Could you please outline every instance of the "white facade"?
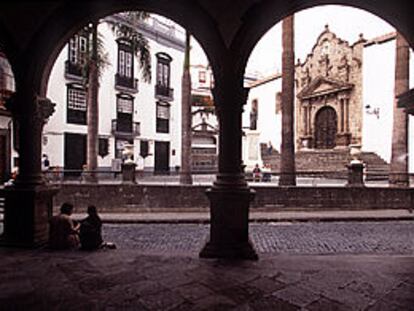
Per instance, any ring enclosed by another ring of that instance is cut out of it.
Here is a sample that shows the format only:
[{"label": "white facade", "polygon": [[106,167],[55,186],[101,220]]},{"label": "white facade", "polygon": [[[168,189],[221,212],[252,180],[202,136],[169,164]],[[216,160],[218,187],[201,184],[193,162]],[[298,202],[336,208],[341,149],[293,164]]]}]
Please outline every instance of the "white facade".
[{"label": "white facade", "polygon": [[[124,91],[115,88],[115,76],[118,70],[118,46],[115,35],[106,21],[100,23],[98,29],[103,38],[105,50],[111,63],[104,71],[100,80],[99,97],[99,127],[98,134],[100,138],[107,138],[109,145],[109,154],[104,157],[98,156],[98,165],[100,169],[111,168],[115,155],[116,138],[112,130],[112,120],[117,119],[117,95],[130,93],[133,97],[133,122],[139,122],[140,134],[133,138],[134,148],[134,157],[138,169],[154,170],[155,162],[155,142],[169,142],[169,168],[180,165],[181,157],[181,79],[183,70],[184,50],[184,33],[173,24],[169,25],[153,16],[138,30],[148,38],[151,54],[152,81],[148,84],[142,80],[136,56],[134,62],[134,78],[139,79],[137,93]],[[49,80],[47,95],[56,105],[56,110],[44,128],[43,137],[43,152],[49,156],[51,166],[65,167],[65,133],[87,134],[87,125],[71,124],[67,122],[67,85],[75,81],[65,77],[65,62],[68,58],[68,44],[59,55],[51,72]],[[157,81],[157,53],[162,53],[171,57],[170,68],[170,86],[173,90],[173,100],[161,100],[155,96],[155,85]],[[169,133],[159,133],[156,129],[156,108],[159,101],[169,104]],[[140,156],[140,141],[148,141],[149,149],[149,156],[144,159]]]},{"label": "white facade", "polygon": [[[363,116],[362,127],[362,150],[374,152],[381,156],[385,161],[390,162],[391,151],[394,93],[395,59],[395,38],[374,44],[368,44],[364,47],[362,64],[363,72],[363,100],[361,112]],[[281,75],[274,75],[251,85],[248,100],[243,115],[243,128],[250,128],[250,113],[252,109],[252,102],[256,99],[258,104],[257,131],[259,135],[259,143],[272,143],[273,148],[280,151],[281,139],[281,112],[276,110],[276,94],[281,91]],[[414,173],[414,118],[410,115],[409,132],[409,171]],[[414,72],[413,52],[410,56],[410,72]],[[410,75],[410,88],[414,87],[414,74]],[[247,159],[247,151],[242,155]],[[244,146],[244,151],[248,147]]]}]

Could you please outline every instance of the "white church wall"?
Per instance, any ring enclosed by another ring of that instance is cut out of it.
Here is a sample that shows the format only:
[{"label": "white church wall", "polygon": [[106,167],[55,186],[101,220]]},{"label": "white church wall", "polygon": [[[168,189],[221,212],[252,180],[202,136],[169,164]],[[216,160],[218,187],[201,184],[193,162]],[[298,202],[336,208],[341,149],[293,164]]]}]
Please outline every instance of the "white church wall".
[{"label": "white church wall", "polygon": [[267,143],[271,142],[275,150],[280,151],[281,139],[281,113],[280,109],[276,114],[276,93],[281,92],[281,79],[279,78],[251,88],[250,90],[247,102],[244,108],[242,119],[243,128],[250,128],[250,114],[252,106],[252,101],[256,99],[258,102],[258,111],[257,130],[260,134],[259,139],[260,143]]},{"label": "white church wall", "polygon": [[[395,72],[395,40],[384,43],[372,45],[363,49],[363,112],[362,150],[365,151],[375,152],[382,157],[385,161],[390,162],[391,156],[392,127],[393,117],[394,82]],[[379,109],[379,115],[370,114],[374,109]],[[369,105],[369,109],[364,108]]]}]

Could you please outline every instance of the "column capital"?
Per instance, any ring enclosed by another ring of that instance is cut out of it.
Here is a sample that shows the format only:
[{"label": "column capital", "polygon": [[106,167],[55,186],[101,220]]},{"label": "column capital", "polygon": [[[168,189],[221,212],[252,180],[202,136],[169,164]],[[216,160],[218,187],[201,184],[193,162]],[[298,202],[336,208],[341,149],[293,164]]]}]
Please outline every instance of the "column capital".
[{"label": "column capital", "polygon": [[56,104],[51,101],[50,99],[33,94],[30,96],[18,94],[20,92],[16,92],[8,99],[6,103],[6,107],[12,114],[13,118],[24,122],[30,119],[35,122],[39,122],[42,126],[47,122],[50,116],[54,113]]},{"label": "column capital", "polygon": [[236,108],[238,112],[243,112],[243,107],[246,103],[250,89],[243,87],[213,87],[212,91],[218,112],[226,110],[235,111]]}]

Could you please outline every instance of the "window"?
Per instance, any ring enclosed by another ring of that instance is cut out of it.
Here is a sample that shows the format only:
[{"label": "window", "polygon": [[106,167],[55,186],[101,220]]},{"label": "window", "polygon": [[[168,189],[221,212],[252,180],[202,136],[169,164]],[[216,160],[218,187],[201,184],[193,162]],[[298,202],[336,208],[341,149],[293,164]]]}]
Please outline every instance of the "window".
[{"label": "window", "polygon": [[257,130],[258,111],[258,101],[259,100],[255,99],[252,101],[252,105],[250,115],[250,130]]},{"label": "window", "polygon": [[275,101],[275,112],[276,114],[280,114],[281,112],[282,98],[282,94],[281,92],[277,92],[276,94]]},{"label": "window", "polygon": [[67,123],[86,125],[87,107],[86,95],[86,91],[81,85],[73,84],[69,84],[67,87]]},{"label": "window", "polygon": [[157,84],[165,87],[169,87],[170,85],[170,64],[172,60],[172,58],[168,55],[164,53],[159,53],[155,56],[157,56]]},{"label": "window", "polygon": [[70,75],[81,76],[82,74],[82,68],[86,65],[88,50],[88,34],[84,31],[79,34],[74,35],[69,41],[68,48],[68,60],[66,64],[65,73]]},{"label": "window", "polygon": [[133,63],[134,59],[133,56],[133,52],[130,41],[125,40],[118,40],[118,75],[122,77],[127,78],[133,79],[134,75],[133,68]]},{"label": "window", "polygon": [[169,133],[169,126],[170,112],[170,108],[169,104],[157,102],[156,113],[156,131],[159,133]]},{"label": "window", "polygon": [[199,82],[201,83],[205,83],[206,81],[206,72],[204,71],[200,71],[199,74]]},{"label": "window", "polygon": [[132,126],[133,120],[133,102],[134,98],[132,96],[125,94],[119,94],[117,97],[117,131],[129,133],[133,132],[132,131],[133,125]]}]

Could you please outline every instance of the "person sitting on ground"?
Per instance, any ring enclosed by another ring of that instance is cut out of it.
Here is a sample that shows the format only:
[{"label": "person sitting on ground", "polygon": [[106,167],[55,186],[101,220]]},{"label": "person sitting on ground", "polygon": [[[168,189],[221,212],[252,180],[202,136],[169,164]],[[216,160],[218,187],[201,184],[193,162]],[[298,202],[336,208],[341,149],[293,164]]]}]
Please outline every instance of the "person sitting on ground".
[{"label": "person sitting on ground", "polygon": [[260,169],[258,164],[256,164],[252,172],[253,172],[253,177],[254,181],[258,181],[257,182],[261,180],[261,169]]},{"label": "person sitting on ground", "polygon": [[70,216],[71,216],[73,209],[73,205],[69,203],[63,203],[60,209],[60,214],[54,216],[50,219],[49,236],[49,248],[57,250],[70,249],[77,249],[79,246],[79,223],[73,221]]},{"label": "person sitting on ground", "polygon": [[85,250],[92,250],[97,249],[103,246],[102,234],[101,233],[102,226],[102,222],[98,214],[95,206],[89,205],[87,209],[88,217],[81,221],[80,234],[80,238],[81,248]]}]

